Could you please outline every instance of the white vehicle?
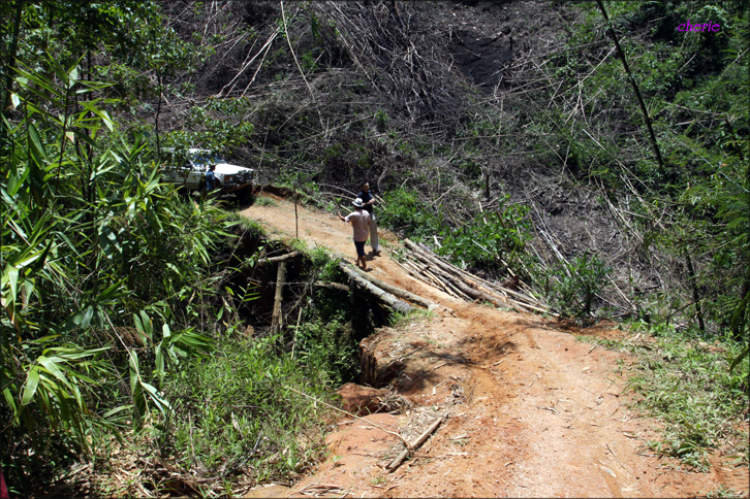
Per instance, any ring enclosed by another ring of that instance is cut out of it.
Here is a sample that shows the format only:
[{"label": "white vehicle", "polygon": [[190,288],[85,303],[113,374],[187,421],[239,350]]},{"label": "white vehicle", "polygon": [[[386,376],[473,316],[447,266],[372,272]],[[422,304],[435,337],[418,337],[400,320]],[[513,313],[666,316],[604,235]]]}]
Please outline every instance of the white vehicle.
[{"label": "white vehicle", "polygon": [[163,169],[162,178],[164,182],[172,183],[187,190],[198,190],[204,185],[206,172],[208,172],[210,165],[215,165],[216,188],[223,193],[234,193],[242,200],[248,199],[252,193],[254,174],[253,169],[227,163],[221,156],[204,149],[190,148],[182,158],[175,153],[174,149],[165,149],[166,152],[172,155],[171,164]]}]

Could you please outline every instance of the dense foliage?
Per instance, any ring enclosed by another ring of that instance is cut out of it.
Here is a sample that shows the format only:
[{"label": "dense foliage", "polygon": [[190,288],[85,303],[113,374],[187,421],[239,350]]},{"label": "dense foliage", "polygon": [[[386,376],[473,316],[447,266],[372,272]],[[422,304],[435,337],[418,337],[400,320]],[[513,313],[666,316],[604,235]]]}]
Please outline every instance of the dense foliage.
[{"label": "dense foliage", "polygon": [[[18,494],[26,495],[73,460],[111,450],[115,436],[153,433],[160,452],[198,468],[190,432],[196,417],[205,468],[226,476],[248,450],[275,454],[274,466],[259,466],[259,478],[305,467],[315,450],[294,448],[298,434],[319,435],[309,402],[268,381],[282,375],[299,390],[313,392],[357,375],[351,313],[338,313],[336,290],[316,290],[298,325],[279,338],[246,342],[247,351],[233,351],[239,308],[253,297],[251,288],[226,288],[221,244],[232,245],[237,222],[218,209],[182,198],[159,180],[164,148],[207,147],[254,164],[265,179],[286,182],[328,208],[366,178],[384,202],[376,208],[381,225],[418,239],[455,263],[502,279],[511,268],[563,313],[583,321],[611,310],[660,328],[675,322],[679,334],[729,341],[740,372],[745,372],[750,315],[750,61],[747,1],[495,3],[466,23],[477,2],[402,3],[404,16],[387,2],[290,2],[284,17],[277,2],[160,2],[127,0],[36,2],[0,1],[0,143],[1,333],[0,423],[4,426],[0,460]],[[493,25],[507,3],[528,11],[523,43]],[[689,19],[721,24],[721,32],[681,33],[675,28]],[[461,54],[492,29],[484,58]],[[254,400],[236,411],[214,405],[235,397]],[[698,440],[693,434],[673,440],[678,456]],[[728,400],[748,389],[722,377]],[[334,267],[313,255],[321,273],[336,281]],[[670,346],[668,350],[701,364],[705,357]],[[562,20],[545,32],[536,17]],[[653,407],[687,404],[681,400],[653,400]],[[737,403],[722,403],[721,417],[729,417]]]},{"label": "dense foliage", "polygon": [[[38,487],[60,478],[70,462],[110,454],[114,439],[145,428],[154,433],[159,448],[176,460],[187,452],[182,430],[193,417],[183,409],[193,390],[204,390],[201,379],[215,384],[218,374],[243,362],[245,376],[259,376],[257,385],[220,387],[230,396],[259,397],[254,411],[237,411],[244,439],[223,440],[209,427],[216,422],[203,405],[194,411],[199,429],[208,433],[197,441],[209,449],[204,458],[209,472],[218,466],[212,451],[226,459],[234,445],[259,452],[255,459],[283,450],[276,447],[317,425],[317,408],[299,396],[284,405],[257,386],[279,390],[278,379],[303,391],[320,392],[317,376],[305,376],[290,359],[268,354],[266,343],[256,342],[237,359],[225,344],[236,328],[238,305],[249,297],[218,286],[224,275],[216,254],[236,237],[229,231],[238,224],[216,207],[180,197],[173,186],[160,183],[158,109],[154,122],[128,122],[126,111],[136,112],[154,97],[160,106],[163,77],[191,71],[206,51],[164,27],[158,2],[31,2],[3,2],[0,16],[15,21],[3,25],[3,113],[0,188],[3,210],[0,220],[3,316],[0,331],[3,444],[0,448],[0,462],[13,493],[28,496]],[[184,140],[216,149],[231,145],[240,135],[211,131],[206,142],[196,133]],[[208,102],[196,125],[214,126],[207,113],[236,113],[237,106],[230,100],[220,104]],[[279,467],[258,468],[267,476],[283,469],[296,469],[294,449]],[[157,87],[143,80],[143,71],[157,72]],[[254,413],[267,416],[245,429],[244,422]],[[311,437],[308,454],[315,453],[320,440]],[[268,415],[275,410],[290,420]],[[228,393],[236,388],[248,393]]]}]

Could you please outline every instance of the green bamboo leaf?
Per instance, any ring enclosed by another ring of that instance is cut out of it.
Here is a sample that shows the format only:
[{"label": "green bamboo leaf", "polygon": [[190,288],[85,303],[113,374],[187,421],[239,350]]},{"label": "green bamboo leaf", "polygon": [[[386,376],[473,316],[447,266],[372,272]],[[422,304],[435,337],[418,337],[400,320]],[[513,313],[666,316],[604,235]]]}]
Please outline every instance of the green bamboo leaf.
[{"label": "green bamboo leaf", "polygon": [[26,239],[28,238],[26,233],[21,226],[18,225],[15,220],[11,219],[7,221],[9,222],[8,223],[15,232],[23,238]]},{"label": "green bamboo leaf", "polygon": [[29,255],[24,254],[32,249],[31,247],[27,247],[26,250],[20,260],[15,263],[15,267],[18,269],[22,269],[27,266],[36,261],[44,254],[44,250],[39,250]]},{"label": "green bamboo leaf", "polygon": [[77,130],[76,130],[72,132],[77,138],[93,148],[98,149],[99,147],[98,143],[93,140],[87,134]]},{"label": "green bamboo leaf", "polygon": [[92,102],[88,102],[81,104],[86,110],[91,112],[101,119],[110,131],[114,131],[114,122],[109,114],[106,110],[101,109]]},{"label": "green bamboo leaf", "polygon": [[179,342],[187,346],[198,350],[196,353],[200,355],[205,353],[213,348],[213,342],[206,336],[196,333],[185,333],[180,336]]},{"label": "green bamboo leaf", "polygon": [[108,259],[112,259],[117,254],[121,253],[121,248],[116,235],[112,229],[108,226],[103,226],[99,234],[99,244]]},{"label": "green bamboo leaf", "polygon": [[153,324],[151,318],[147,315],[145,311],[140,311],[140,313],[142,320],[143,329],[146,335],[153,341]]},{"label": "green bamboo leaf", "polygon": [[82,254],[78,251],[77,247],[70,239],[67,235],[59,231],[55,231],[51,233],[60,238],[66,245],[65,249],[68,249],[74,252],[79,259],[82,259]]},{"label": "green bamboo leaf", "polygon": [[[16,172],[12,172],[8,179],[7,194],[10,198],[14,197],[25,183],[28,178],[30,173],[30,169],[26,168],[19,176]],[[9,198],[7,206],[13,206],[16,204]]]},{"label": "green bamboo leaf", "polygon": [[18,269],[14,267],[8,266],[3,284],[3,289],[5,286],[5,282],[9,283],[10,289],[10,296],[8,300],[9,303],[16,303],[17,292],[18,278],[19,273]]},{"label": "green bamboo leaf", "polygon": [[140,377],[139,372],[138,357],[136,352],[130,350],[128,351],[129,355],[130,378],[131,386],[131,392],[134,393],[139,382]]},{"label": "green bamboo leaf", "polygon": [[[43,144],[40,136],[36,128],[33,124],[28,124],[28,133],[31,143],[34,147],[32,149],[32,154],[36,153],[41,160],[48,161],[48,156],[46,150]],[[42,161],[37,162],[41,165]]]},{"label": "green bamboo leaf", "polygon": [[42,269],[49,253],[52,247],[52,241],[49,241],[46,247],[39,257],[30,268],[31,273],[36,273]]},{"label": "green bamboo leaf", "polygon": [[35,394],[37,390],[39,383],[40,379],[39,372],[39,366],[36,365],[31,367],[28,374],[23,393],[21,403],[23,405],[27,405],[31,401]]},{"label": "green bamboo leaf", "polygon": [[9,388],[4,388],[3,393],[5,400],[9,407],[13,410],[14,416],[15,417],[19,416],[18,415],[18,410],[15,401],[14,397]]},{"label": "green bamboo leaf", "polygon": [[166,416],[166,409],[170,407],[169,403],[166,399],[162,398],[158,390],[154,387],[148,383],[142,382],[141,386],[145,391],[148,395],[151,400],[154,404],[159,410],[163,416]]},{"label": "green bamboo leaf", "polygon": [[137,314],[133,314],[133,318],[135,326],[138,332],[145,333],[141,320]]},{"label": "green bamboo leaf", "polygon": [[[58,362],[63,362],[63,360],[58,357],[50,357],[40,356],[36,361],[43,366],[49,374],[53,375],[57,379],[64,385],[71,390],[72,387],[68,380],[60,369],[61,367],[66,368],[61,365],[59,367]],[[44,374],[44,371],[41,372]]]},{"label": "green bamboo leaf", "polygon": [[123,281],[119,281],[108,288],[104,291],[97,297],[96,302],[100,304],[107,304],[113,300],[121,297],[126,294],[124,290]]},{"label": "green bamboo leaf", "polygon": [[[34,114],[35,113],[40,115],[51,123],[52,123],[60,127],[64,126],[62,121],[61,121],[55,116],[50,113],[45,109],[38,106],[32,103],[27,103],[26,106],[30,114]],[[42,99],[47,102],[52,102],[54,101]]]},{"label": "green bamboo leaf", "polygon": [[[98,353],[109,350],[109,348],[105,347],[81,351],[77,348],[59,347],[53,347],[45,350],[45,354],[48,352],[55,352],[57,357],[67,361],[78,360],[89,357],[94,356]],[[61,335],[54,335],[55,339]]]},{"label": "green bamboo leaf", "polygon": [[164,358],[162,352],[161,343],[155,348],[155,356],[156,372],[160,379],[160,384],[163,380],[163,377],[165,373],[164,366]]},{"label": "green bamboo leaf", "polygon": [[97,381],[81,373],[71,370],[67,372],[70,376],[75,378],[86,382],[95,386],[100,386],[101,384]]},{"label": "green bamboo leaf", "polygon": [[82,329],[86,329],[89,325],[94,313],[94,307],[92,306],[88,306],[83,313],[82,320],[81,318],[80,326]]},{"label": "green bamboo leaf", "polygon": [[[132,405],[122,405],[124,406],[119,406],[112,409],[101,415],[105,419],[109,419],[113,416],[122,412],[127,411],[132,409]],[[122,418],[117,418],[120,419]]]},{"label": "green bamboo leaf", "polygon": [[93,171],[90,180],[93,181],[111,171],[120,165],[112,164],[108,166],[102,165]]},{"label": "green bamboo leaf", "polygon": [[[42,101],[53,102],[64,99],[65,94],[58,88],[48,80],[39,74],[27,72],[22,69],[16,69],[17,72],[23,76],[15,79],[24,89],[25,89],[35,94],[40,97]],[[42,92],[39,88],[46,90],[49,94]]]},{"label": "green bamboo leaf", "polygon": [[85,404],[81,396],[80,391],[77,386],[74,384],[72,386],[73,398],[75,399],[79,409],[83,411],[84,409],[85,411]]},{"label": "green bamboo leaf", "polygon": [[132,388],[133,404],[133,428],[140,428],[143,418],[147,410],[147,403],[146,396],[139,383]]},{"label": "green bamboo leaf", "polygon": [[68,74],[68,86],[69,90],[71,88],[77,83],[79,75],[79,71],[76,65],[75,67],[72,67]]},{"label": "green bamboo leaf", "polygon": [[62,81],[63,85],[67,87],[69,79],[68,75],[70,71],[66,71],[59,62],[58,58],[50,57],[49,56],[48,61],[60,81]]}]

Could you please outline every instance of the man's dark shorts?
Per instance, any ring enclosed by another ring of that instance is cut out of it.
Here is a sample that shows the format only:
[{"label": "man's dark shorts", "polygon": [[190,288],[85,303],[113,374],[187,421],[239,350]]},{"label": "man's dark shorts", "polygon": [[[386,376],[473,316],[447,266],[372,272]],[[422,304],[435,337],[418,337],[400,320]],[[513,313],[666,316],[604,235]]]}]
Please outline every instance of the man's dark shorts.
[{"label": "man's dark shorts", "polygon": [[358,257],[364,257],[366,254],[365,249],[365,245],[366,241],[359,242],[355,241],[354,243],[356,248]]}]

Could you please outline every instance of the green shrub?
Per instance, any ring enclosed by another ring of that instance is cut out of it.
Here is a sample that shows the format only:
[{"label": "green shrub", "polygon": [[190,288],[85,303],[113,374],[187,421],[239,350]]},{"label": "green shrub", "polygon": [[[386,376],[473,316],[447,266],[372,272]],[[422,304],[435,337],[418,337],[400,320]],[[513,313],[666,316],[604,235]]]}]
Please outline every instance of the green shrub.
[{"label": "green shrub", "polygon": [[343,313],[339,314],[330,320],[319,320],[301,325],[296,334],[295,354],[299,360],[309,370],[326,379],[333,386],[339,386],[346,382],[356,379],[360,372],[357,344],[353,337],[351,328],[344,318]]},{"label": "green shrub", "polygon": [[417,237],[437,234],[440,229],[441,221],[430,205],[420,200],[416,192],[405,190],[401,188],[388,192],[384,197],[385,204],[378,213],[379,224],[401,234],[405,237]]},{"label": "green shrub", "polygon": [[501,262],[504,261],[513,268],[515,263],[524,257],[525,242],[531,237],[528,224],[524,218],[529,208],[511,204],[507,207],[499,209],[496,213],[477,214],[472,222],[457,228],[443,229],[441,247],[437,249],[437,253],[443,256],[448,256],[455,263],[462,261],[468,265],[481,267],[503,269],[507,267]]},{"label": "green shrub", "polygon": [[611,271],[598,256],[587,251],[572,262],[559,265],[547,274],[557,281],[550,291],[550,297],[561,316],[574,317],[582,319],[590,316],[594,297],[605,286],[607,274]]}]

